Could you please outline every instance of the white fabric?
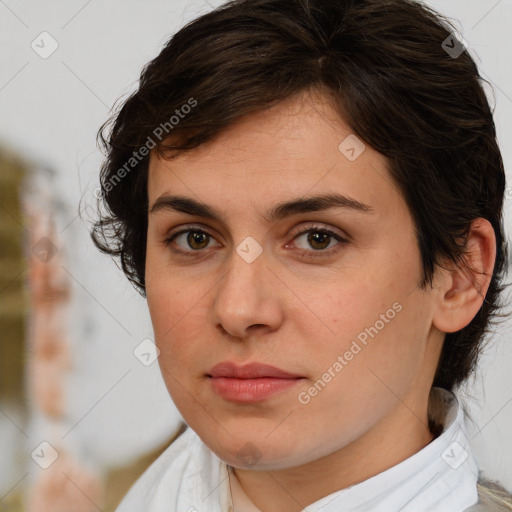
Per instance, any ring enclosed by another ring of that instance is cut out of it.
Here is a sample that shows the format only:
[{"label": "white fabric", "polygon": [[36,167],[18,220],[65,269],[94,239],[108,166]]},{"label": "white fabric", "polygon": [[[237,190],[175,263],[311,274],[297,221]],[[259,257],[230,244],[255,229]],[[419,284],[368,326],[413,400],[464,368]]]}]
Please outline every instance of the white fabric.
[{"label": "white fabric", "polygon": [[[303,512],[462,512],[478,502],[477,483],[478,467],[467,438],[464,414],[461,403],[455,394],[439,388],[434,388],[435,392],[432,396],[439,404],[428,412],[442,415],[438,417],[444,428],[440,435],[417,453],[393,467],[351,487],[335,492],[308,506]],[[190,427],[169,446],[132,487],[115,512],[235,512],[231,504],[228,474],[228,466],[215,455]],[[259,511],[234,481],[236,512],[246,512]]]}]

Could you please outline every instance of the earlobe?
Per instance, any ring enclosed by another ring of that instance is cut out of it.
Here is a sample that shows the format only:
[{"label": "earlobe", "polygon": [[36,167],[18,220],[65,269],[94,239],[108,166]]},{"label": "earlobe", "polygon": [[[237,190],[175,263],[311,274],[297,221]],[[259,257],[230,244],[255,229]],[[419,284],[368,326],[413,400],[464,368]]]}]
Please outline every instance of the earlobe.
[{"label": "earlobe", "polygon": [[457,265],[452,264],[452,268],[440,269],[438,277],[438,301],[432,324],[440,330],[447,333],[456,332],[467,326],[478,312],[485,298],[492,277],[496,255],[496,240],[494,230],[490,222],[482,218],[473,220],[463,256],[465,266],[462,262]]}]

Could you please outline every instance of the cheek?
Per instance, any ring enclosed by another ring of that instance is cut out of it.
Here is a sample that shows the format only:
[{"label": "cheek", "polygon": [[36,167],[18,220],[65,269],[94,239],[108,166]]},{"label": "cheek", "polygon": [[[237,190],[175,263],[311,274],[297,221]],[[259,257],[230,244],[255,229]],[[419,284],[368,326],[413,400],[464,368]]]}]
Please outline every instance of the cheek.
[{"label": "cheek", "polygon": [[310,295],[307,302],[307,310],[301,315],[296,315],[297,319],[303,318],[309,325],[309,330],[313,329],[315,323],[317,328],[321,330],[332,340],[337,340],[337,348],[341,349],[367,327],[371,326],[379,319],[379,315],[391,308],[399,294],[389,287],[384,291],[374,279],[366,282],[364,278],[358,277],[349,279],[338,279],[336,284],[324,289],[314,297]]},{"label": "cheek", "polygon": [[189,279],[176,278],[175,274],[171,279],[162,275],[146,286],[147,298],[156,344],[160,351],[159,362],[163,377],[169,389],[179,386],[174,379],[182,383],[188,382],[187,388],[194,385],[196,380],[212,365],[216,352],[210,348],[216,343],[212,332],[207,333],[211,295],[204,293],[210,287],[203,287],[198,279],[192,286]]},{"label": "cheek", "polygon": [[293,315],[309,346],[314,348],[314,356],[309,360],[319,377],[326,372],[342,357],[343,370],[336,373],[338,382],[350,380],[351,385],[361,385],[363,389],[377,384],[375,375],[370,374],[372,369],[377,375],[383,370],[392,383],[409,379],[422,356],[422,344],[428,332],[428,307],[421,292],[415,288],[418,269],[409,263],[401,267],[393,263],[387,269],[381,265],[372,270],[367,267],[365,273],[351,273],[331,282],[337,282],[322,289],[322,293],[309,294],[308,298]]},{"label": "cheek", "polygon": [[173,280],[171,284],[163,278],[147,285],[147,292],[148,304],[155,337],[155,342],[160,351],[158,362],[163,380],[172,399],[182,413],[187,415],[194,410],[194,401],[189,400],[191,396],[199,396],[199,377],[209,365],[206,360],[208,356],[207,352],[201,342],[204,338],[205,314],[204,307],[201,302],[202,293],[196,297]]},{"label": "cheek", "polygon": [[[194,281],[193,278],[187,280],[182,277],[180,270],[172,267],[169,262],[165,250],[155,247],[156,241],[151,242],[148,236],[148,242],[146,258],[146,290],[147,302],[155,335],[160,342],[172,336],[174,332],[187,317],[187,311],[191,309],[191,305],[194,301],[194,290],[198,289],[200,285],[191,286],[190,283]],[[200,301],[198,296],[196,302]]]},{"label": "cheek", "polygon": [[179,358],[182,350],[187,349],[191,345],[181,337],[187,334],[191,337],[196,335],[190,327],[194,328],[194,323],[190,324],[190,319],[194,318],[194,308],[190,307],[191,298],[188,291],[175,280],[171,280],[162,274],[159,278],[146,280],[146,289],[147,301],[156,343],[161,352],[160,360],[171,361],[170,354],[174,355],[174,359]]},{"label": "cheek", "polygon": [[326,424],[339,425],[341,415],[344,423],[336,431],[347,443],[361,435],[391,408],[397,406],[397,395],[402,396],[420,371],[423,358],[423,333],[415,321],[417,305],[409,301],[387,301],[373,295],[372,300],[367,296],[365,301],[338,300],[337,307],[344,305],[346,314],[337,323],[336,336],[313,338],[314,330],[310,328],[308,332],[315,344],[310,343],[309,358],[309,367],[313,369],[310,381],[301,391],[301,404],[307,404],[298,409],[307,417],[321,416]]}]

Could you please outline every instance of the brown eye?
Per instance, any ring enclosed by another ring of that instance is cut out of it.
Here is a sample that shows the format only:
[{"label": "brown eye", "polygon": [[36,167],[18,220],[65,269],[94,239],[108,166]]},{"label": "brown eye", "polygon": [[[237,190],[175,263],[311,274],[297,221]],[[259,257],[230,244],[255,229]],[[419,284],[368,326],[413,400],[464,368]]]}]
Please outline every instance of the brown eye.
[{"label": "brown eye", "polygon": [[325,232],[320,232],[310,231],[307,235],[307,240],[313,249],[319,250],[327,248],[331,239],[331,235]]},{"label": "brown eye", "polygon": [[307,258],[325,258],[330,257],[339,252],[342,248],[350,243],[349,240],[334,232],[327,228],[316,225],[308,225],[300,228],[298,233],[293,239],[293,244],[287,244],[287,248],[294,247],[298,250],[300,256]]},{"label": "brown eye", "polygon": [[[305,237],[305,245],[297,244],[298,249],[303,249],[303,253],[311,253],[312,256],[318,256],[325,255],[337,250],[337,246],[348,242],[339,235],[327,229],[316,226],[309,226],[301,228],[299,234],[294,237],[294,241],[302,239]],[[331,245],[331,242],[338,242],[337,244]],[[316,252],[319,254],[314,254]]]},{"label": "brown eye", "polygon": [[211,240],[214,240],[213,236],[204,230],[197,228],[192,229],[190,228],[178,232],[172,235],[165,240],[165,245],[170,247],[173,252],[182,254],[195,255],[194,253],[204,252],[202,251],[210,245]]},{"label": "brown eye", "polygon": [[194,230],[195,231],[190,230],[192,231],[188,231],[188,236],[187,234],[186,240],[190,247],[194,249],[201,249],[205,248],[208,244],[209,235],[205,232]]}]

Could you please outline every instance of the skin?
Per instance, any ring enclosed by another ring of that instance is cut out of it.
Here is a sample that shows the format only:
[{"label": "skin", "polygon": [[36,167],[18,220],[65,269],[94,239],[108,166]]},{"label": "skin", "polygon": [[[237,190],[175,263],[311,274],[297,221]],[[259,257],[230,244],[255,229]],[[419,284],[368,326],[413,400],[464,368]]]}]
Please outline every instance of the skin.
[{"label": "skin", "polygon": [[[164,208],[149,213],[146,268],[146,293],[163,377],[170,395],[187,423],[219,457],[234,467],[237,478],[250,499],[264,512],[295,512],[329,494],[380,473],[416,453],[433,439],[427,420],[428,398],[445,333],[459,330],[470,322],[482,303],[491,276],[478,276],[478,281],[455,267],[437,270],[433,287],[420,288],[421,260],[410,213],[387,168],[387,159],[367,145],[357,160],[349,161],[337,147],[351,132],[323,94],[307,92],[288,99],[264,111],[245,116],[212,141],[169,161],[151,153],[148,180],[149,210],[163,194],[181,195],[203,202],[220,211],[221,218],[212,220]],[[228,360],[240,364],[257,360],[305,377],[296,386],[255,404],[227,402],[213,391],[207,372],[216,364]],[[266,212],[280,202],[334,191],[371,206],[367,213],[344,208],[296,214],[270,223]],[[377,322],[397,302],[402,308],[307,404],[298,401],[299,392],[307,392],[347,350],[360,333]],[[485,219],[476,219],[468,245],[468,262],[490,275],[495,256],[495,240],[491,225]],[[258,242],[263,252],[250,264],[235,251],[248,235]],[[314,244],[298,228],[329,229],[349,242],[341,244],[335,237]],[[184,229],[204,229],[212,236],[187,244],[187,232],[166,246],[165,239]],[[254,456],[250,466],[237,454],[241,450]],[[195,257],[177,254],[171,249],[182,249]]]}]

